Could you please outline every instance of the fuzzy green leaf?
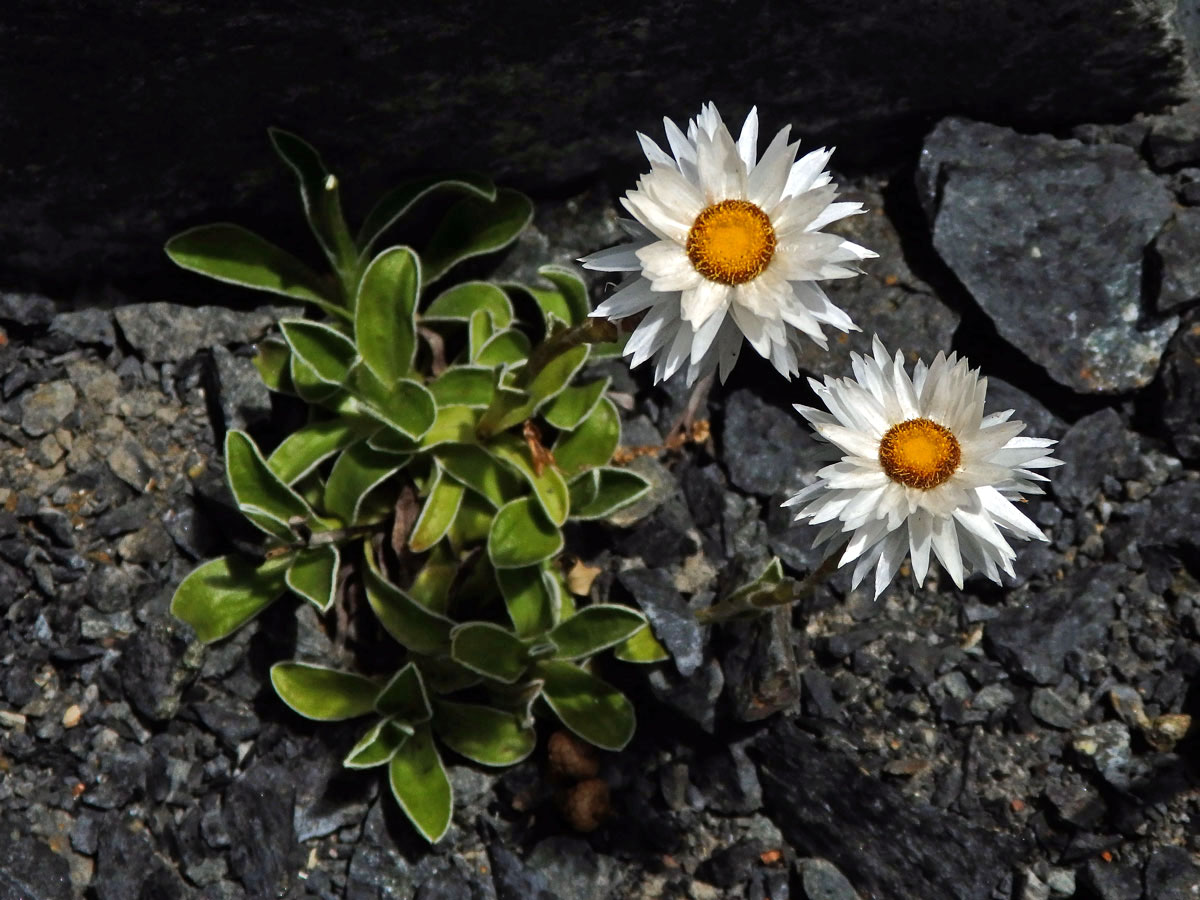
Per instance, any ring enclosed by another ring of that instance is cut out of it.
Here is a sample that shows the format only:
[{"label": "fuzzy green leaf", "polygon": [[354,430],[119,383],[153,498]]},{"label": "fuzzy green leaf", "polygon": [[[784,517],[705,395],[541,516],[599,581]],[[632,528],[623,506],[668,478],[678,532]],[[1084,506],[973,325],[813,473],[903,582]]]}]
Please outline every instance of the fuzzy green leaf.
[{"label": "fuzzy green leaf", "polygon": [[420,261],[409,247],[393,247],[384,251],[371,261],[360,281],[355,309],[355,343],[364,362],[385,385],[407,376],[411,373],[416,345],[415,310],[421,283]]},{"label": "fuzzy green leaf", "polygon": [[447,542],[439,542],[431,548],[422,565],[410,584],[407,593],[417,603],[437,613],[444,614],[448,607],[451,589],[459,570],[457,557]]},{"label": "fuzzy green leaf", "polygon": [[399,432],[403,437],[416,442],[428,431],[435,421],[437,408],[432,395],[423,385],[414,380],[404,379],[385,385],[377,379],[368,367],[360,366],[353,372],[353,389],[363,403],[362,411]]},{"label": "fuzzy green leaf", "polygon": [[289,522],[295,519],[307,520],[312,513],[304,499],[281,481],[269,468],[252,439],[244,432],[232,430],[226,434],[225,453],[228,482],[240,510],[261,529],[285,541],[295,539]]},{"label": "fuzzy green leaf", "polygon": [[538,273],[554,284],[563,301],[566,315],[561,317],[569,325],[578,325],[586,320],[591,310],[586,284],[577,273],[564,267],[553,265],[539,267]]},{"label": "fuzzy green leaf", "polygon": [[529,381],[522,393],[517,391],[499,391],[491,406],[480,421],[480,431],[484,434],[494,434],[521,422],[537,413],[540,407],[551,400],[567,386],[574,375],[585,362],[589,351],[586,345],[573,347],[553,358]]},{"label": "fuzzy green leaf", "polygon": [[579,659],[590,656],[629,638],[646,624],[646,619],[642,614],[628,607],[610,604],[598,604],[584,608],[548,632],[547,638],[557,646],[556,659]]},{"label": "fuzzy green leaf", "polygon": [[366,557],[368,564],[363,574],[365,590],[369,604],[385,629],[401,645],[414,652],[424,654],[434,654],[448,650],[453,622],[421,605],[397,587],[388,582],[376,569],[372,552],[367,548]]},{"label": "fuzzy green leaf", "polygon": [[384,233],[424,199],[438,193],[459,193],[472,194],[488,201],[495,199],[496,188],[488,177],[472,173],[463,173],[452,176],[428,176],[402,184],[384,194],[368,214],[358,235],[356,243],[364,260],[374,244]]},{"label": "fuzzy green leaf", "polygon": [[389,717],[377,721],[352,748],[343,761],[343,765],[348,768],[363,769],[377,766],[389,762],[394,754],[413,732],[412,726],[397,722]]},{"label": "fuzzy green leaf", "polygon": [[483,765],[492,766],[509,766],[526,759],[536,746],[536,734],[533,728],[524,726],[519,718],[513,713],[477,704],[461,703],[438,699],[435,704],[434,730],[445,745],[466,758]]},{"label": "fuzzy green leaf", "polygon": [[299,662],[281,662],[273,665],[270,671],[271,682],[280,698],[293,710],[306,718],[322,721],[339,721],[353,718],[373,712],[375,699],[379,691],[379,684],[363,676],[322,666]]},{"label": "fuzzy green leaf", "polygon": [[577,386],[568,386],[541,410],[541,414],[551,426],[562,431],[573,431],[594,409],[609,385],[610,379],[606,378],[585,385]]},{"label": "fuzzy green leaf", "polygon": [[210,643],[226,637],[248,622],[286,591],[286,573],[291,560],[288,555],[271,558],[257,564],[239,555],[229,555],[210,560],[189,573],[176,590],[171,603],[171,613],[192,627],[201,642]]},{"label": "fuzzy green leaf", "polygon": [[346,393],[341,386],[327,382],[320,377],[314,368],[289,350],[288,364],[289,368],[288,377],[298,396],[309,404],[323,404],[335,406]]},{"label": "fuzzy green leaf", "polygon": [[425,723],[416,727],[413,734],[398,749],[389,764],[389,780],[392,792],[402,810],[423,837],[432,844],[438,841],[449,827],[453,806],[453,790],[434,743],[430,726]]},{"label": "fuzzy green leaf", "polygon": [[496,578],[504,598],[509,616],[519,637],[527,637],[545,632],[554,626],[561,603],[556,582],[548,576],[540,565],[496,570]]},{"label": "fuzzy green leaf", "polygon": [[420,441],[421,448],[426,449],[445,443],[474,444],[476,440],[475,430],[481,414],[480,410],[462,405],[439,405],[433,425]]},{"label": "fuzzy green leaf", "polygon": [[422,319],[428,321],[468,322],[476,311],[487,311],[496,328],[508,328],[514,317],[512,305],[506,293],[495,284],[479,281],[470,281],[450,288],[434,299],[422,314]]},{"label": "fuzzy green leaf", "polygon": [[489,312],[485,309],[480,309],[472,314],[468,323],[468,361],[474,364],[481,350],[497,329]]},{"label": "fuzzy green leaf", "polygon": [[495,392],[496,374],[491,368],[479,366],[457,365],[447,369],[430,384],[429,388],[439,407],[450,405],[465,406],[475,409],[486,409],[492,401]]},{"label": "fuzzy green leaf", "polygon": [[[639,474],[625,469],[606,467],[601,467],[588,472],[571,482],[571,518],[581,520],[603,518],[639,499],[651,488],[650,483]],[[575,487],[576,481],[581,481],[578,493]]]},{"label": "fuzzy green leaf", "polygon": [[270,390],[283,393],[295,393],[290,374],[290,350],[283,341],[272,338],[259,343],[252,361],[259,373],[263,381]]},{"label": "fuzzy green leaf", "polygon": [[165,248],[170,259],[183,268],[224,282],[309,302],[344,319],[346,311],[338,307],[318,275],[288,252],[241,226],[228,223],[219,223],[190,229],[170,239]]},{"label": "fuzzy green leaf", "polygon": [[585,469],[608,464],[619,444],[621,431],[620,420],[616,407],[608,397],[601,399],[587,416],[572,432],[560,434],[552,450],[557,465],[564,475],[569,477]]},{"label": "fuzzy green leaf", "polygon": [[493,457],[523,477],[530,485],[543,509],[554,525],[561,526],[566,520],[570,505],[568,488],[560,473],[553,466],[544,466],[539,474],[533,463],[528,446],[518,436],[500,433],[487,444],[487,449]]},{"label": "fuzzy green leaf", "polygon": [[454,521],[448,530],[447,536],[452,546],[458,553],[487,539],[495,514],[495,507],[487,500],[474,491],[468,491],[464,497]]},{"label": "fuzzy green leaf", "polygon": [[523,333],[515,329],[503,329],[493,334],[479,350],[472,361],[478,365],[492,367],[520,362],[528,358],[531,347],[528,337]]},{"label": "fuzzy green leaf", "polygon": [[340,565],[340,552],[335,544],[326,545],[302,549],[296,553],[286,577],[287,585],[292,591],[313,603],[323,614],[333,605],[337,571]]},{"label": "fuzzy green leaf", "polygon": [[430,720],[432,712],[421,674],[414,663],[409,662],[396,673],[379,693],[375,703],[376,710],[382,715],[395,717],[399,721],[412,725]]},{"label": "fuzzy green leaf", "polygon": [[451,632],[451,655],[454,660],[469,669],[489,678],[509,684],[515,683],[524,673],[528,664],[528,656],[525,644],[508,630],[488,622],[469,622],[458,626]]},{"label": "fuzzy green leaf", "polygon": [[402,457],[372,449],[365,440],[360,440],[341,452],[334,464],[325,486],[324,505],[327,511],[349,525],[366,524],[359,521],[363,514],[363,503],[369,493],[405,466],[405,461]]},{"label": "fuzzy green leaf", "polygon": [[535,564],[558,553],[563,545],[563,534],[545,515],[539,503],[533,497],[521,497],[506,504],[498,511],[489,534],[487,547],[489,558],[496,569],[522,567]]},{"label": "fuzzy green leaf", "polygon": [[639,663],[655,663],[663,661],[669,658],[669,654],[656,638],[648,625],[636,632],[616,647],[613,655],[624,662]]},{"label": "fuzzy green leaf", "polygon": [[636,720],[632,704],[622,693],[598,677],[572,663],[558,660],[550,660],[537,663],[534,670],[544,681],[542,696],[562,723],[578,736],[600,748],[618,752],[627,745],[635,732]]},{"label": "fuzzy green leaf", "polygon": [[522,482],[506,468],[498,463],[483,449],[474,445],[445,444],[435,448],[434,455],[449,474],[486,499],[495,507],[501,506],[521,491]]},{"label": "fuzzy green leaf", "polygon": [[327,325],[314,321],[295,319],[280,320],[280,327],[284,337],[296,357],[308,365],[322,382],[331,386],[341,386],[346,382],[350,371],[357,359],[357,352],[353,342],[341,332]]},{"label": "fuzzy green leaf", "polygon": [[458,512],[466,488],[459,482],[444,474],[443,468],[435,463],[436,469],[432,485],[419,517],[410,536],[409,545],[412,551],[418,553],[426,551],[439,542],[446,533]]},{"label": "fuzzy green leaf", "polygon": [[267,461],[268,468],[284,483],[290,485],[310,474],[321,462],[348,446],[360,437],[360,431],[342,417],[321,421],[311,422],[288,436],[273,452]]},{"label": "fuzzy green leaf", "polygon": [[513,242],[532,218],[533,208],[528,198],[516,191],[508,189],[499,189],[492,203],[478,197],[466,197],[453,206],[439,224],[422,255],[427,282],[431,283],[439,278],[455,265],[469,258],[499,250]]}]

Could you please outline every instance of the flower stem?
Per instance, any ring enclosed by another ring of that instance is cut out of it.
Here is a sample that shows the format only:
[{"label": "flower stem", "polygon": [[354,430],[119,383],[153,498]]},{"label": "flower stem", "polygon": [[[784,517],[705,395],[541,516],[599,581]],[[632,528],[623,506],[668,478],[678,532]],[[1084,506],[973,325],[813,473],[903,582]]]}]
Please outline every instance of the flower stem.
[{"label": "flower stem", "polygon": [[832,553],[800,582],[786,581],[768,590],[759,591],[733,600],[727,599],[695,612],[697,619],[703,624],[714,624],[737,618],[750,618],[774,609],[791,605],[812,595],[838,568],[838,561],[844,549],[844,544]]},{"label": "flower stem", "polygon": [[589,318],[577,325],[560,329],[548,335],[544,341],[533,349],[525,366],[519,377],[519,386],[524,387],[531,383],[538,373],[555,358],[575,346],[586,343],[603,343],[615,341],[619,335],[616,326],[605,318]]}]

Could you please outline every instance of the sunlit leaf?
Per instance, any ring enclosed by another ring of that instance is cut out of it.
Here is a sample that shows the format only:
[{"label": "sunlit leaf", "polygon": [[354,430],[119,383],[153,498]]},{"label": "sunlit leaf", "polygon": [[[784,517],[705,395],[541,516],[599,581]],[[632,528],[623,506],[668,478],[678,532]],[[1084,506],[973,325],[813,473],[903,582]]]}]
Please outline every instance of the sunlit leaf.
[{"label": "sunlit leaf", "polygon": [[554,580],[548,576],[539,564],[520,568],[496,569],[496,578],[501,590],[509,616],[519,637],[527,637],[545,632],[554,626],[556,619],[556,611],[561,603]]},{"label": "sunlit leaf", "polygon": [[598,677],[572,663],[558,660],[537,662],[535,670],[544,681],[542,696],[563,724],[578,736],[602,749],[618,751],[626,746],[634,734],[636,722],[633,706],[622,693]]},{"label": "sunlit leaf", "polygon": [[407,376],[411,373],[416,344],[415,309],[421,283],[420,261],[409,247],[393,247],[384,251],[371,261],[360,280],[355,308],[355,343],[364,362],[385,385]]},{"label": "sunlit leaf", "polygon": [[494,434],[535,415],[541,406],[551,400],[568,385],[571,379],[584,363],[588,354],[588,346],[581,345],[572,347],[549,361],[524,385],[525,396],[499,392],[480,422],[480,432],[484,434]]},{"label": "sunlit leaf", "polygon": [[510,712],[476,704],[460,703],[440,699],[435,702],[434,730],[445,745],[470,760],[487,766],[506,766],[516,764],[529,756],[536,744],[536,735],[532,727],[525,727],[517,716]]},{"label": "sunlit leaf", "polygon": [[454,622],[422,606],[397,587],[385,579],[375,566],[369,548],[365,554],[368,564],[363,574],[364,584],[368,602],[383,626],[393,638],[403,646],[416,653],[431,654],[448,650]]},{"label": "sunlit leaf", "polygon": [[384,764],[390,761],[397,750],[413,732],[413,727],[388,718],[377,721],[352,748],[343,761],[343,765],[348,768],[364,769]]},{"label": "sunlit leaf", "polygon": [[522,361],[528,358],[531,349],[528,337],[517,329],[503,329],[493,334],[479,350],[472,360],[475,364],[487,367],[510,364]]},{"label": "sunlit leaf", "polygon": [[640,475],[627,469],[599,467],[581,477],[590,481],[581,482],[579,491],[575,487],[576,481],[571,482],[571,518],[583,520],[603,518],[641,498],[649,491],[651,484]]},{"label": "sunlit leaf", "polygon": [[483,449],[475,445],[444,444],[435,449],[435,456],[448,473],[497,507],[502,506],[507,500],[520,492],[522,485],[520,479],[495,460]]},{"label": "sunlit leaf", "polygon": [[360,432],[349,422],[339,417],[327,420],[311,422],[288,435],[267,460],[268,467],[284,483],[290,485],[310,474],[321,462],[360,438]]},{"label": "sunlit leaf", "polygon": [[456,516],[447,533],[448,540],[457,552],[462,552],[467,548],[486,540],[495,514],[495,507],[487,500],[474,491],[468,491],[464,496]]},{"label": "sunlit leaf", "polygon": [[597,604],[584,608],[552,629],[547,636],[559,649],[555,656],[560,659],[578,659],[590,656],[629,638],[646,624],[646,619],[642,614],[628,607],[608,604]]},{"label": "sunlit leaf", "polygon": [[476,311],[486,311],[490,314],[491,320],[497,328],[507,328],[513,320],[513,309],[507,294],[495,284],[479,281],[469,281],[450,288],[435,298],[421,315],[422,320],[434,322],[441,321],[468,322]]},{"label": "sunlit leaf", "polygon": [[272,338],[259,342],[252,361],[263,381],[270,390],[285,393],[294,393],[295,389],[290,376],[290,350],[283,341]]},{"label": "sunlit leaf", "polygon": [[332,386],[342,386],[346,381],[350,371],[357,359],[357,351],[352,341],[341,332],[327,325],[315,321],[296,319],[280,320],[280,327],[284,337],[296,357],[308,365],[321,381]]},{"label": "sunlit leaf", "polygon": [[496,191],[491,179],[474,173],[463,173],[455,175],[428,176],[405,183],[385,193],[368,214],[358,235],[356,242],[364,259],[381,235],[402,218],[424,199],[439,193],[451,194],[458,193],[473,194],[487,201],[494,199]]},{"label": "sunlit leaf", "polygon": [[618,412],[611,400],[606,397],[601,399],[587,416],[572,432],[560,434],[553,447],[552,451],[557,465],[564,475],[569,477],[587,468],[607,465],[620,442],[621,427]]},{"label": "sunlit leaf", "polygon": [[286,577],[287,585],[292,591],[310,601],[322,612],[326,612],[333,605],[337,571],[340,565],[340,555],[336,545],[329,544],[322,546],[302,549],[296,553]]},{"label": "sunlit leaf", "polygon": [[481,414],[478,409],[462,405],[438,405],[434,423],[421,439],[420,446],[426,449],[445,443],[475,443],[476,439],[475,430]]},{"label": "sunlit leaf", "polygon": [[413,578],[407,592],[414,601],[435,612],[445,614],[449,601],[451,588],[458,573],[458,561],[448,542],[443,541],[436,544],[429,551],[421,567]]},{"label": "sunlit leaf", "polygon": [[414,663],[409,662],[396,673],[379,693],[374,706],[381,714],[394,717],[399,721],[412,725],[430,720],[432,712],[420,672]]},{"label": "sunlit leaf", "polygon": [[210,643],[226,637],[248,622],[285,592],[287,569],[291,562],[291,556],[279,556],[257,563],[238,555],[229,555],[208,561],[192,571],[178,586],[171,602],[171,613],[192,627],[200,641]]},{"label": "sunlit leaf", "polygon": [[364,524],[359,521],[362,515],[364,501],[369,493],[405,466],[402,457],[372,449],[365,440],[360,440],[341,452],[333,466],[325,486],[324,505],[326,510],[349,525]]},{"label": "sunlit leaf", "polygon": [[403,437],[416,442],[428,431],[435,421],[437,408],[432,393],[416,380],[404,379],[385,385],[378,380],[367,366],[360,366],[353,372],[353,389],[362,402],[362,411],[399,432]]},{"label": "sunlit leaf", "polygon": [[516,191],[501,188],[491,202],[478,197],[466,197],[453,206],[439,224],[422,254],[427,282],[431,283],[439,278],[453,266],[469,258],[499,250],[513,242],[532,218],[533,208],[528,198]]},{"label": "sunlit leaf", "polygon": [[422,836],[431,843],[438,841],[449,827],[453,805],[453,794],[451,785],[435,746],[429,724],[425,723],[414,727],[414,732],[398,749],[389,764],[389,780],[392,792],[402,810]]},{"label": "sunlit leaf", "polygon": [[579,325],[587,319],[591,309],[586,285],[577,273],[564,267],[553,265],[539,267],[538,273],[544,278],[553,283],[563,299],[567,314],[564,318],[568,325]]},{"label": "sunlit leaf", "polygon": [[287,541],[294,537],[289,523],[294,519],[307,520],[311,514],[309,507],[299,495],[285,484],[271,471],[252,439],[244,432],[232,430],[226,434],[225,453],[228,481],[239,508],[257,525],[268,533]]},{"label": "sunlit leaf", "polygon": [[528,657],[525,644],[508,630],[494,624],[480,621],[461,624],[451,632],[451,655],[454,660],[466,667],[487,677],[506,683],[515,683],[525,671],[528,663]]},{"label": "sunlit leaf", "polygon": [[563,431],[572,431],[590,414],[605,392],[610,382],[608,377],[585,385],[566,387],[539,412],[551,426]]},{"label": "sunlit leaf", "polygon": [[539,474],[530,456],[530,452],[524,441],[514,435],[501,434],[488,441],[487,448],[492,456],[523,477],[534,488],[534,493],[546,514],[554,525],[561,526],[566,520],[570,504],[567,485],[558,470],[551,466],[544,466]]},{"label": "sunlit leaf", "polygon": [[625,662],[649,664],[664,661],[669,658],[669,654],[656,638],[648,625],[647,625],[616,646],[613,654],[616,658]]},{"label": "sunlit leaf", "polygon": [[416,553],[424,552],[440,541],[446,533],[456,516],[466,489],[461,483],[444,474],[444,469],[435,463],[436,469],[429,492],[409,539],[410,549]]},{"label": "sunlit leaf", "polygon": [[439,406],[452,405],[466,406],[475,409],[485,409],[492,401],[495,390],[496,380],[496,373],[489,367],[465,365],[457,365],[447,369],[430,384],[429,388]]},{"label": "sunlit leaf", "polygon": [[546,516],[538,502],[531,497],[521,497],[504,505],[497,513],[488,537],[488,557],[497,569],[522,567],[535,564],[556,554],[561,550],[563,543],[562,533]]},{"label": "sunlit leaf", "polygon": [[341,721],[374,712],[374,700],[379,692],[379,685],[370,679],[360,675],[323,666],[299,662],[281,662],[273,665],[270,671],[271,682],[278,696],[293,710],[306,718],[323,721]]}]

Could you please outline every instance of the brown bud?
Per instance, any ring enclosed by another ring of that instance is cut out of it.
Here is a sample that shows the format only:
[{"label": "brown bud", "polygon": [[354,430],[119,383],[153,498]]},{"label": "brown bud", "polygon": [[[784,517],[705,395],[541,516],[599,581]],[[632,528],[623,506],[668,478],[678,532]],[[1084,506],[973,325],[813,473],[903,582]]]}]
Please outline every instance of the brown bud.
[{"label": "brown bud", "polygon": [[547,747],[549,772],[552,779],[561,781],[586,779],[595,777],[599,769],[599,764],[593,747],[568,732],[559,730],[550,736]]},{"label": "brown bud", "polygon": [[604,780],[597,778],[589,778],[571,787],[562,795],[561,810],[568,823],[577,831],[586,833],[594,831],[612,814],[609,787]]}]

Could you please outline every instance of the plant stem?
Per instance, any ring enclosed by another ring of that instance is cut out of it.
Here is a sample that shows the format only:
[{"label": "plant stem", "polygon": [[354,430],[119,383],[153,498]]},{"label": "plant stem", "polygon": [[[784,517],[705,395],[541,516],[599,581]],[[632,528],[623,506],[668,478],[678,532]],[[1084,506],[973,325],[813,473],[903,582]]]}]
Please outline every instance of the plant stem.
[{"label": "plant stem", "polygon": [[519,377],[519,387],[526,387],[546,365],[558,356],[575,346],[586,343],[603,343],[615,341],[618,336],[617,327],[611,322],[602,318],[589,318],[577,325],[561,329],[547,336],[543,342],[533,349],[525,366]]},{"label": "plant stem", "polygon": [[844,550],[843,544],[831,554],[799,583],[789,582],[775,586],[772,590],[761,591],[735,601],[720,601],[707,608],[696,611],[696,618],[703,624],[713,624],[739,617],[748,617],[761,614],[773,609],[792,605],[799,601],[807,598],[837,570],[839,559]]}]

